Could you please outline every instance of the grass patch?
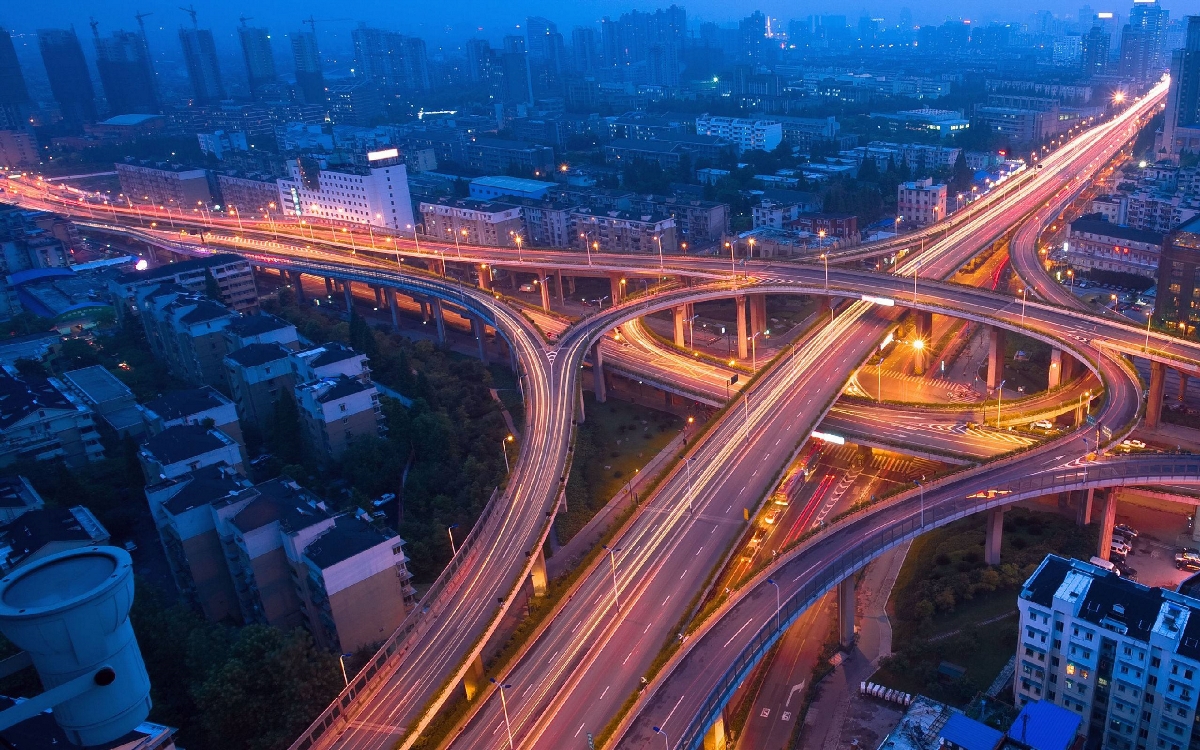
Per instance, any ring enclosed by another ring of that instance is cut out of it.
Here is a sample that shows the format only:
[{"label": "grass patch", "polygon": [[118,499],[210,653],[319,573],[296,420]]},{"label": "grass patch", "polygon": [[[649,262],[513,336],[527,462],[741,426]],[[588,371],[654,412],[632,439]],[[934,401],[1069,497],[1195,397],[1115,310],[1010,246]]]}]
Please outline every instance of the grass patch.
[{"label": "grass patch", "polygon": [[510,414],[517,429],[523,432],[524,428],[525,411],[522,396],[518,384],[518,376],[505,364],[490,364],[487,369],[491,375],[492,385],[496,390],[501,402]]},{"label": "grass patch", "polygon": [[683,427],[684,420],[675,415],[610,397],[604,404],[597,403],[593,394],[585,392],[585,422],[579,426],[575,454],[566,490],[567,512],[558,514],[556,521],[559,541],[565,544],[594,517],[650,460],[664,449]]},{"label": "grass patch", "polygon": [[[884,660],[872,681],[911,693],[920,693],[956,705],[963,705],[977,693],[987,688],[1014,652],[1018,627],[1016,593],[1048,553],[1087,559],[1097,545],[1096,527],[1081,529],[1071,521],[1057,515],[1016,508],[1006,513],[1000,566],[989,566],[983,561],[987,514],[977,514],[914,539],[889,601],[892,612],[893,642],[899,645],[894,655]],[[943,660],[965,668],[967,673],[957,680],[938,676],[938,666]]]}]

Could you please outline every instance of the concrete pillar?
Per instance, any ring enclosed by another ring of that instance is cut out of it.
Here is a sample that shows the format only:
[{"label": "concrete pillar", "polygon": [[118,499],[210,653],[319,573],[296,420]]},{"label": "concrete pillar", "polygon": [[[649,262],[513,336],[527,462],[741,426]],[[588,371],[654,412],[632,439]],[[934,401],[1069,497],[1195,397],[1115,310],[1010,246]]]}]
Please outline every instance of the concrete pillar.
[{"label": "concrete pillar", "polygon": [[1086,526],[1091,524],[1093,508],[1095,497],[1095,489],[1091,488],[1087,490],[1082,499],[1077,520],[1078,526]]},{"label": "concrete pillar", "polygon": [[990,341],[987,376],[987,389],[995,389],[1003,379],[1003,370],[1006,342],[1005,330],[992,326]]},{"label": "concrete pillar", "polygon": [[445,327],[444,314],[441,300],[434,298],[431,302],[432,309],[437,331],[437,340],[440,345],[445,345],[447,340]]},{"label": "concrete pillar", "polygon": [[332,297],[334,293],[334,282],[332,278],[326,277],[325,280],[326,289],[327,293],[327,297]]},{"label": "concrete pillar", "polygon": [[610,293],[613,304],[619,304],[623,299],[623,294],[625,285],[621,283],[623,279],[621,273],[610,274]]},{"label": "concrete pillar", "polygon": [[839,583],[837,587],[839,642],[843,650],[847,650],[853,645],[855,638],[855,617],[856,611],[855,580],[854,575],[850,575]]},{"label": "concrete pillar", "polygon": [[511,288],[513,291],[517,291],[519,287],[519,283],[516,271],[510,269],[508,276],[510,283]]},{"label": "concrete pillar", "polygon": [[604,403],[606,400],[606,389],[605,378],[603,368],[603,359],[601,347],[601,342],[597,341],[592,348],[592,371],[594,383],[594,390],[597,403]]},{"label": "concrete pillar", "polygon": [[1063,364],[1064,356],[1061,349],[1055,348],[1052,351],[1048,375],[1048,388],[1052,389],[1063,383]]},{"label": "concrete pillar", "polygon": [[478,285],[480,289],[487,291],[491,291],[491,270],[486,264],[478,266],[477,271]]},{"label": "concrete pillar", "polygon": [[674,341],[675,345],[681,347],[685,346],[685,331],[684,327],[685,313],[685,306],[678,306],[673,309],[674,327]]},{"label": "concrete pillar", "polygon": [[539,270],[536,284],[539,290],[543,312],[550,312],[550,293],[547,280],[547,273],[543,270]]},{"label": "concrete pillar", "polygon": [[389,288],[387,292],[388,296],[388,302],[391,314],[393,329],[398,332],[400,330],[400,326],[398,316],[397,291],[393,288]]},{"label": "concrete pillar", "polygon": [[1070,381],[1075,378],[1078,363],[1077,359],[1067,354],[1063,354],[1061,364],[1061,382],[1065,383]]},{"label": "concrete pillar", "polygon": [[832,298],[828,296],[817,296],[817,309],[818,317],[823,319],[829,317],[832,309]]},{"label": "concrete pillar", "polygon": [[1109,560],[1113,531],[1116,515],[1117,493],[1113,490],[1107,490],[1105,495],[1103,514],[1100,519],[1100,529],[1097,556],[1105,560]]},{"label": "concrete pillar", "polygon": [[582,388],[578,392],[578,411],[576,421],[579,424],[584,423],[586,418],[585,407],[585,400]]},{"label": "concrete pillar", "polygon": [[762,333],[768,329],[767,320],[765,294],[752,294],[748,297],[750,308],[751,334]]},{"label": "concrete pillar", "polygon": [[561,270],[556,270],[556,289],[560,308],[565,306],[563,279],[563,275]]},{"label": "concrete pillar", "polygon": [[303,285],[302,278],[303,274],[300,272],[291,272],[291,280],[295,290],[296,298],[299,304],[304,304],[308,301],[305,296],[305,291]]},{"label": "concrete pillar", "polygon": [[1182,371],[1178,371],[1178,373],[1180,380],[1177,393],[1177,402],[1181,404],[1185,403],[1187,388],[1190,376]]},{"label": "concrete pillar", "polygon": [[746,295],[737,295],[734,299],[737,316],[737,351],[739,359],[746,359],[749,355],[746,313]]},{"label": "concrete pillar", "polygon": [[382,287],[378,286],[374,286],[373,289],[375,297],[375,304],[376,308],[383,308],[385,305],[383,297]]},{"label": "concrete pillar", "polygon": [[430,320],[429,306],[426,300],[422,299],[418,300],[420,307],[422,319],[424,324],[428,324]]},{"label": "concrete pillar", "polygon": [[1004,507],[989,509],[986,523],[985,562],[989,565],[1000,565],[1002,543]]},{"label": "concrete pillar", "polygon": [[1161,362],[1152,362],[1149,388],[1145,416],[1145,428],[1149,430],[1155,430],[1160,423],[1165,385],[1166,365]]},{"label": "concrete pillar", "polygon": [[486,365],[488,362],[488,355],[486,349],[486,326],[482,319],[472,316],[470,319],[473,333],[477,339],[479,359]]},{"label": "concrete pillar", "polygon": [[540,547],[536,552],[533,566],[530,573],[530,579],[534,592],[534,596],[542,596],[546,593],[548,581],[546,566],[544,554]]},{"label": "concrete pillar", "polygon": [[727,750],[728,746],[727,741],[723,711],[705,733],[702,746],[703,750]]},{"label": "concrete pillar", "polygon": [[349,314],[353,309],[353,298],[352,283],[348,281],[343,281],[343,290],[346,309]]},{"label": "concrete pillar", "polygon": [[921,349],[914,349],[913,366],[913,374],[919,376],[925,374],[927,361],[931,354],[933,323],[933,312],[914,311],[914,332],[916,338],[923,342]]},{"label": "concrete pillar", "polygon": [[567,280],[568,289],[568,293],[572,295],[576,294],[576,281],[574,276],[568,276],[566,280]]},{"label": "concrete pillar", "polygon": [[466,673],[463,678],[463,687],[468,701],[472,701],[483,689],[486,683],[484,676],[484,667],[480,656],[477,656],[470,664]]}]

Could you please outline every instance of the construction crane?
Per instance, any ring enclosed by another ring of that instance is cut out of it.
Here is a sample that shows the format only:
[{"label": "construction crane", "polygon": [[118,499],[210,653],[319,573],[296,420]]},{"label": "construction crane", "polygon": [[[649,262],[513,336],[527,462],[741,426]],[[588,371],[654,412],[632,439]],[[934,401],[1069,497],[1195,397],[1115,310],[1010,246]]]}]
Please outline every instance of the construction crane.
[{"label": "construction crane", "polygon": [[352,20],[347,18],[329,19],[315,19],[311,16],[307,19],[302,20],[302,24],[308,24],[312,32],[315,33],[315,24],[318,22],[324,23],[331,22],[340,22]]},{"label": "construction crane", "polygon": [[94,17],[89,17],[89,24],[91,28],[94,38],[98,40],[100,37],[98,30],[99,23],[95,19]]},{"label": "construction crane", "polygon": [[144,38],[145,32],[144,18],[151,16],[153,12],[144,13],[138,12],[134,15],[136,19]]},{"label": "construction crane", "polygon": [[246,27],[249,20],[253,20],[253,17],[247,17],[243,15],[238,19],[242,26],[242,27]]},{"label": "construction crane", "polygon": [[191,19],[194,28],[198,28],[197,16],[197,12],[193,4],[186,7],[179,7],[179,9],[183,11],[189,15]]}]

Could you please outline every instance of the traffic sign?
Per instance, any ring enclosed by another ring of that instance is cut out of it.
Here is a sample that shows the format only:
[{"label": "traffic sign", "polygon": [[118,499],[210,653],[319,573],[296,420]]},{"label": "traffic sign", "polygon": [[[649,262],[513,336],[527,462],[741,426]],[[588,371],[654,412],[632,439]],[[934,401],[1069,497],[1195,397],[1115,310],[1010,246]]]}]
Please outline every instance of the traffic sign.
[{"label": "traffic sign", "polygon": [[592,733],[588,733],[587,738],[588,746],[589,750],[594,750],[595,746],[594,745],[594,741]]},{"label": "traffic sign", "polygon": [[1086,418],[1087,424],[1092,425],[1096,425],[1097,423],[1096,418],[1089,414]]}]

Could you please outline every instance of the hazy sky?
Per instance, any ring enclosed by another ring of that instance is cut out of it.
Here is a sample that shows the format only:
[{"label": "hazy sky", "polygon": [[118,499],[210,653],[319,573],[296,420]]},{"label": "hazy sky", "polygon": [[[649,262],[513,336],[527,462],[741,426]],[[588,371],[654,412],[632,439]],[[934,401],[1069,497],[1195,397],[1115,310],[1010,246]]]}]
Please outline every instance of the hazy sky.
[{"label": "hazy sky", "polygon": [[[278,35],[299,28],[300,20],[312,14],[319,22],[317,31],[344,32],[360,21],[422,36],[433,45],[458,41],[474,34],[495,39],[515,31],[526,15],[542,15],[557,23],[569,40],[570,27],[637,8],[647,10],[671,4],[629,0],[522,0],[513,3],[494,0],[441,0],[437,2],[414,2],[410,0],[358,0],[348,3],[311,0],[196,0],[201,26],[212,28],[219,38],[232,39],[239,15],[253,16],[252,25],[265,25]],[[1047,9],[1059,15],[1075,15],[1085,0],[992,0],[946,4],[909,0],[879,0],[868,3],[850,3],[827,0],[812,2],[762,0],[733,4],[723,0],[692,0],[682,3],[692,20],[733,21],[757,9],[784,20],[814,13],[845,13],[852,22],[865,12],[894,20],[903,6],[911,7],[916,22],[937,23],[947,19],[946,7],[975,20],[1024,20],[1034,10]],[[91,0],[7,0],[0,4],[0,24],[15,32],[30,32],[39,27],[75,25],[81,36],[88,33],[88,16],[95,16],[103,33],[119,28],[135,28],[134,12],[154,12],[147,20],[152,44],[156,35],[173,39],[178,26],[189,22],[179,0],[108,0],[104,3]],[[1131,0],[1087,0],[1095,10],[1112,10],[1127,16]],[[1173,16],[1186,11],[1197,12],[1197,4],[1186,0],[1160,0]]]}]

